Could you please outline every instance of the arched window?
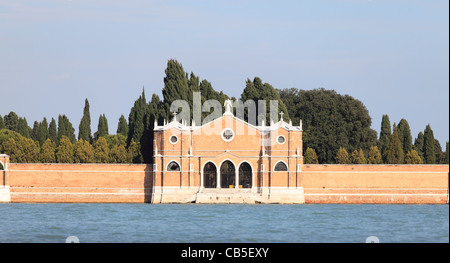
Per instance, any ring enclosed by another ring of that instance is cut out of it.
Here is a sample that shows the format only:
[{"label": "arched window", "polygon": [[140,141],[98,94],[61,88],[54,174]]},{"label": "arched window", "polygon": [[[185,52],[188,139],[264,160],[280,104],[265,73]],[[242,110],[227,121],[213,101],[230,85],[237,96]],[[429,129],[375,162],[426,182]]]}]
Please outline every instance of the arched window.
[{"label": "arched window", "polygon": [[179,164],[177,162],[173,161],[172,161],[168,164],[167,169],[167,171],[179,171],[181,170]]},{"label": "arched window", "polygon": [[203,184],[205,188],[216,188],[217,186],[217,169],[215,165],[211,162],[207,162],[209,163],[206,163],[203,169]]},{"label": "arched window", "polygon": [[287,166],[283,161],[280,161],[275,165],[274,170],[275,171],[288,171],[288,167]]},{"label": "arched window", "polygon": [[234,188],[235,186],[236,181],[235,174],[235,168],[234,164],[230,161],[225,161],[221,166],[220,170],[221,182],[221,188]]},{"label": "arched window", "polygon": [[251,188],[252,186],[252,169],[249,163],[245,162],[239,166],[239,183],[240,187],[245,188]]}]

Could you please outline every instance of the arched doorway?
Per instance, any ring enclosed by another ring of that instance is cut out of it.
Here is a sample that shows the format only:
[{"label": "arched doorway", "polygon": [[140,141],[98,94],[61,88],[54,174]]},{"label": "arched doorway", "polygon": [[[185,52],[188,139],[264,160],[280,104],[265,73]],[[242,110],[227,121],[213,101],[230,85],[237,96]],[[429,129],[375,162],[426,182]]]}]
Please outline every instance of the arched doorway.
[{"label": "arched doorway", "polygon": [[217,186],[217,170],[216,166],[211,162],[207,162],[209,163],[206,163],[203,169],[203,186],[206,188],[216,188]]},{"label": "arched doorway", "polygon": [[220,169],[221,183],[221,188],[234,188],[235,186],[236,180],[236,176],[235,178],[236,173],[234,164],[230,161],[226,161],[224,162],[223,162]]},{"label": "arched doorway", "polygon": [[239,183],[240,187],[245,188],[251,188],[252,186],[252,169],[249,163],[245,162],[241,164],[239,168]]}]

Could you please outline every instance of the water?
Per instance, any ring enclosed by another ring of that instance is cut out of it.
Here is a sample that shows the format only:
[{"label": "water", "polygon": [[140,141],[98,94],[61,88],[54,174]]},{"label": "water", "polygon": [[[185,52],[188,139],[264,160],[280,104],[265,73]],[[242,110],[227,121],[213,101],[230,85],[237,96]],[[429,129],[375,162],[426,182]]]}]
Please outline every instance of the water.
[{"label": "water", "polygon": [[330,204],[318,205],[185,205],[127,204],[0,204],[0,242],[62,243],[70,236],[76,236],[82,242],[164,243],[168,242],[181,243],[217,243],[263,242],[278,243],[286,242],[301,243],[320,243],[325,242],[364,243],[369,236],[377,236],[381,243],[412,242],[449,242],[449,205],[336,205]]}]

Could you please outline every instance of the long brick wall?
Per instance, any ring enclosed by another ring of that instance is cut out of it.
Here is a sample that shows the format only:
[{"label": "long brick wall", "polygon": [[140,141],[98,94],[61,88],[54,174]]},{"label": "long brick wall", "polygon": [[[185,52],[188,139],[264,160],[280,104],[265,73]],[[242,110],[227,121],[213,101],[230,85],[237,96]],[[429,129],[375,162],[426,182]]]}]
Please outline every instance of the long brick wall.
[{"label": "long brick wall", "polygon": [[[90,202],[113,203],[138,203],[151,202],[153,181],[152,165],[122,164],[19,164],[9,163],[7,171],[0,171],[0,178],[2,185],[9,186],[10,202]],[[408,203],[441,204],[448,203],[449,171],[449,165],[304,165],[302,169],[300,183],[303,187],[305,202],[310,204],[319,203]]]},{"label": "long brick wall", "polygon": [[448,202],[449,173],[449,165],[304,165],[302,171],[302,183],[304,188],[305,200],[306,203],[403,203],[444,204]]},{"label": "long brick wall", "polygon": [[8,168],[7,175],[7,182],[10,187],[11,202],[71,202],[132,203],[139,203],[150,202],[152,185],[152,174],[150,165],[122,164],[15,164],[11,163]]}]

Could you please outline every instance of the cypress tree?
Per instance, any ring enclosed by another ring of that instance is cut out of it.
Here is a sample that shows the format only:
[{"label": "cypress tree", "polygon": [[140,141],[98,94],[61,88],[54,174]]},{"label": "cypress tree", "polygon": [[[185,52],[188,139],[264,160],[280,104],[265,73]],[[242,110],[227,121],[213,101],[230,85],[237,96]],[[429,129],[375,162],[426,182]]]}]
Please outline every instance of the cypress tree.
[{"label": "cypress tree", "polygon": [[[182,65],[177,61],[172,59],[168,61],[166,70],[165,71],[166,76],[164,78],[164,87],[162,90],[164,100],[165,108],[170,110],[172,103],[176,100],[183,100],[188,102],[193,99],[189,97],[189,82],[188,77],[184,70]],[[190,112],[183,112],[178,115],[178,120],[182,120],[186,121],[190,123]],[[172,116],[172,112],[167,115]]]},{"label": "cypress tree", "polygon": [[412,150],[412,139],[410,127],[408,123],[405,119],[401,119],[399,123],[397,128],[399,133],[399,138],[402,145],[403,151],[406,156],[406,153]]},{"label": "cypress tree", "polygon": [[40,145],[43,145],[45,141],[46,141],[49,136],[48,125],[47,119],[44,117],[43,121],[39,124],[38,132],[37,137],[38,142],[39,140]]},{"label": "cypress tree", "polygon": [[134,103],[134,105],[130,111],[128,123],[129,127],[128,132],[127,144],[128,146],[133,138],[135,142],[140,142],[140,141],[145,129],[144,123],[144,119],[146,115],[147,108],[147,104],[145,96],[145,92],[143,88],[142,94]]},{"label": "cypress tree", "polygon": [[386,164],[387,162],[387,155],[389,144],[389,140],[391,136],[391,126],[389,118],[389,116],[387,114],[382,116],[382,120],[381,125],[380,135],[381,153]]},{"label": "cypress tree", "polygon": [[56,143],[58,138],[57,131],[56,121],[55,121],[53,117],[49,125],[48,132],[48,137],[52,142]]},{"label": "cypress tree", "polygon": [[423,151],[424,159],[424,163],[429,164],[435,164],[436,162],[435,149],[435,141],[434,137],[433,132],[430,125],[428,124],[425,129],[424,134],[424,144]]},{"label": "cypress tree", "polygon": [[30,136],[32,140],[37,141],[38,139],[39,128],[40,126],[39,122],[35,121],[34,122],[33,126]]},{"label": "cypress tree", "polygon": [[74,135],[75,130],[72,125],[67,116],[65,115],[59,115],[58,118],[57,146],[60,143],[62,136],[66,136],[71,142],[72,143],[74,143],[76,140],[75,133]]},{"label": "cypress tree", "polygon": [[414,148],[422,159],[423,159],[424,139],[424,135],[422,131],[420,131],[414,142]]},{"label": "cypress tree", "polygon": [[107,119],[105,115],[105,114],[101,115],[100,115],[98,123],[98,131],[95,133],[94,134],[95,140],[97,140],[101,137],[103,137],[109,134],[108,129],[108,124]]},{"label": "cypress tree", "polygon": [[124,116],[125,115],[121,115],[121,118],[120,116],[117,130],[117,134],[121,134],[126,137],[127,135],[128,137],[128,125],[126,120]]},{"label": "cypress tree", "polygon": [[395,124],[394,122],[394,124],[393,133],[389,141],[389,146],[387,150],[387,163],[390,164],[403,164],[404,162],[404,155],[400,140],[398,136],[398,130]]},{"label": "cypress tree", "polygon": [[17,132],[20,134],[24,137],[26,138],[30,138],[30,127],[28,126],[26,118],[20,118],[18,119]]},{"label": "cypress tree", "polygon": [[85,100],[85,104],[83,112],[83,116],[80,122],[79,127],[78,140],[82,139],[85,141],[92,142],[93,138],[92,139],[91,128],[90,109],[89,102],[87,98]]},{"label": "cypress tree", "polygon": [[[248,78],[246,82],[246,86],[241,95],[241,99],[244,103],[248,100],[252,100],[255,102],[257,115],[256,122],[258,123],[251,123],[255,122],[250,119],[246,119],[253,125],[257,125],[261,122],[262,118],[262,112],[265,110],[259,108],[260,106],[258,101],[262,100],[266,100],[266,109],[265,109],[266,116],[265,120],[266,124],[270,124],[272,121],[276,122],[279,118],[281,112],[284,113],[283,117],[284,121],[288,122],[290,120],[289,116],[289,112],[287,108],[281,99],[280,95],[274,87],[268,83],[263,83],[259,77],[255,77],[253,82]],[[278,101],[278,109],[277,116],[271,116],[271,112],[270,101]],[[246,112],[245,117],[248,118],[248,114]]]},{"label": "cypress tree", "polygon": [[5,128],[10,130],[13,131],[18,131],[18,126],[19,118],[17,114],[15,112],[11,111],[10,113],[4,116],[4,124]]},{"label": "cypress tree", "polygon": [[0,130],[5,128],[3,119],[1,115],[0,116]]}]

